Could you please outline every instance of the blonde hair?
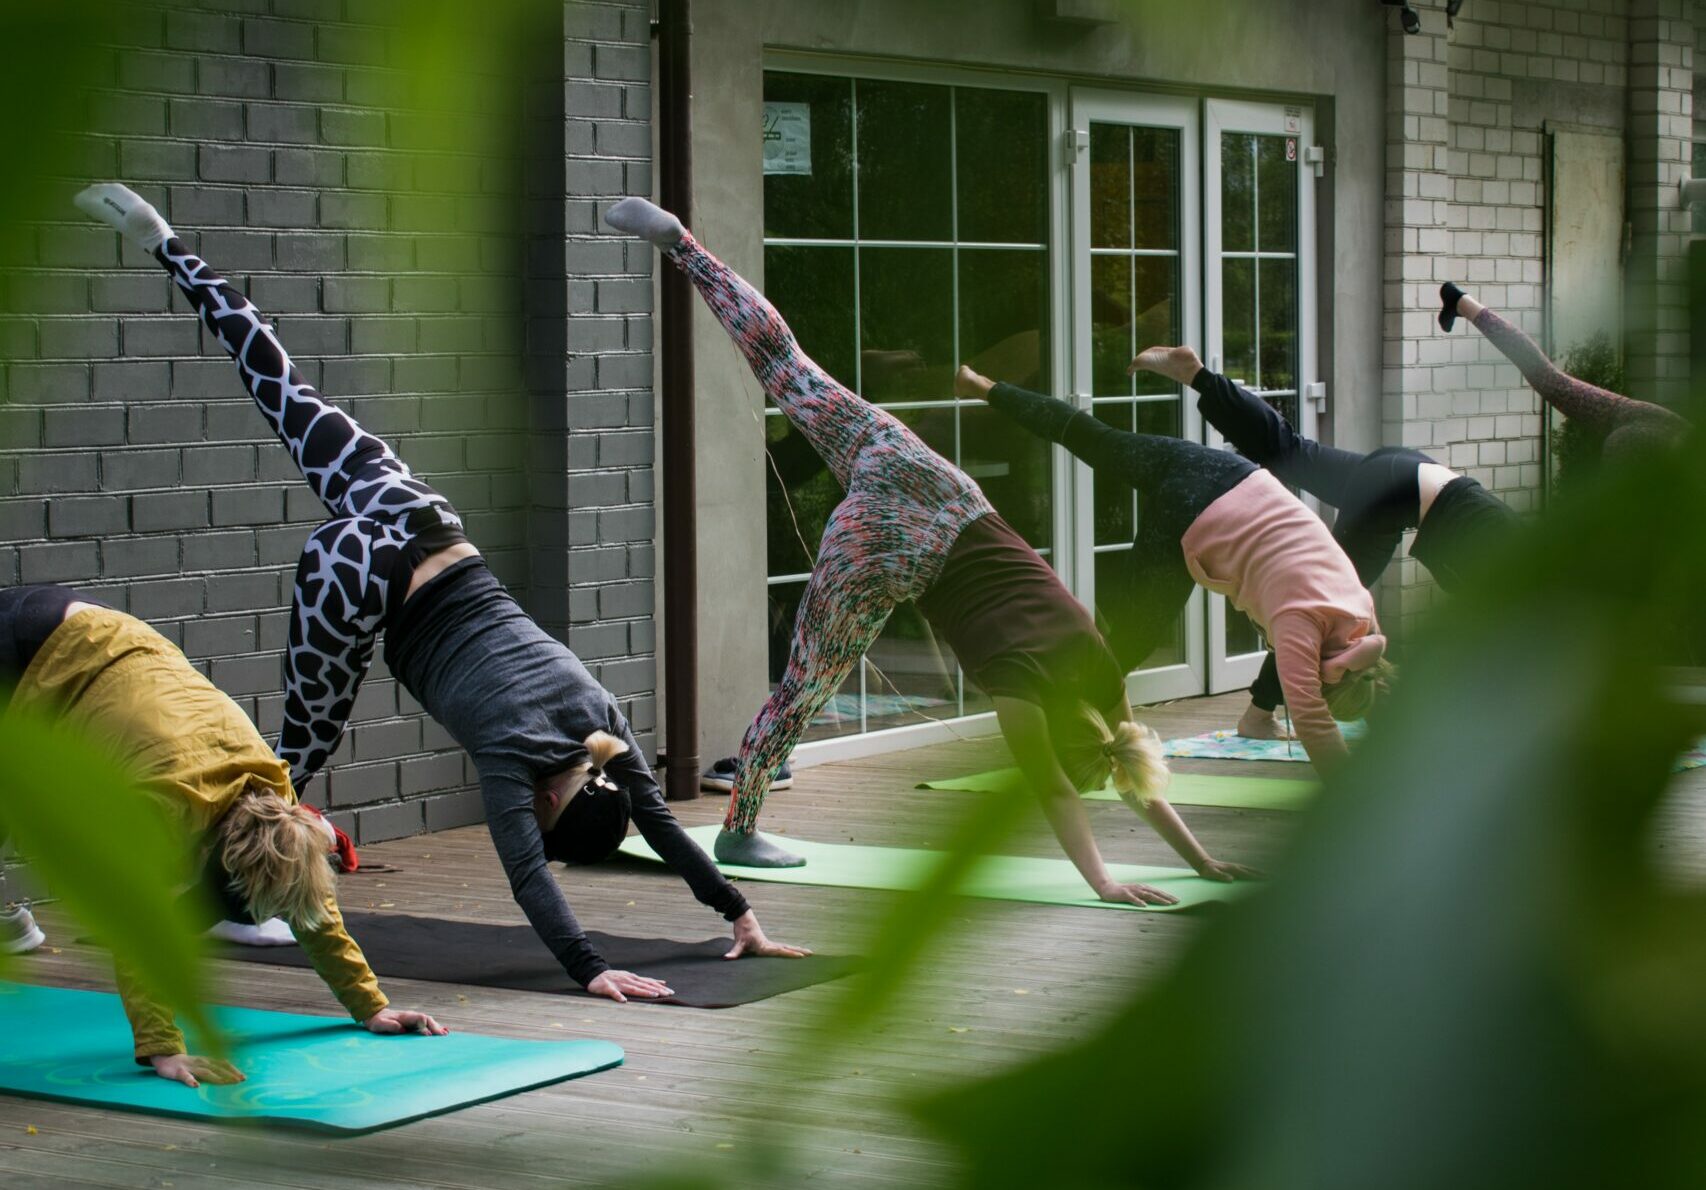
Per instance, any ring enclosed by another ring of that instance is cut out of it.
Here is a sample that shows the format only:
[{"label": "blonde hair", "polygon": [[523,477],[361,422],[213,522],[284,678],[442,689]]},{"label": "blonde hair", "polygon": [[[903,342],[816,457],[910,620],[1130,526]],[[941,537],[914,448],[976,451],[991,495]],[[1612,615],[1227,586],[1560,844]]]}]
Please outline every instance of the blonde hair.
[{"label": "blonde hair", "polygon": [[278,916],[294,927],[313,929],[327,920],[326,905],[335,898],[335,880],[327,858],[328,846],[323,830],[271,788],[255,785],[245,790],[219,823],[217,844],[222,862],[257,923]]},{"label": "blonde hair", "polygon": [[1397,666],[1383,658],[1367,669],[1348,672],[1339,681],[1323,687],[1322,694],[1334,718],[1342,722],[1351,722],[1363,719],[1378,701],[1388,692],[1397,675]]},{"label": "blonde hair", "polygon": [[1151,727],[1126,718],[1111,728],[1098,710],[1086,704],[1082,711],[1101,743],[1101,752],[1115,789],[1122,799],[1135,805],[1147,804],[1150,798],[1165,788],[1170,778],[1160,738]]},{"label": "blonde hair", "polygon": [[600,772],[612,760],[628,751],[628,745],[618,737],[608,732],[598,730],[589,734],[583,742],[588,757],[567,770],[568,778],[564,785],[562,795],[548,816],[541,811],[541,827],[548,831],[554,827],[569,804],[580,792],[595,772]]}]

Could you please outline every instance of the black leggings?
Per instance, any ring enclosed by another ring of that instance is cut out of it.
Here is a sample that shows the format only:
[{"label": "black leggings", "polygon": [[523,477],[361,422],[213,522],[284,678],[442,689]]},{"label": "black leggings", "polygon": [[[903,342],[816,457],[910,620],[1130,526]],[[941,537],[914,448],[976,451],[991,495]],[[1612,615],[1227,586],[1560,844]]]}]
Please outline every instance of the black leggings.
[{"label": "black leggings", "polygon": [[988,403],[1034,434],[1060,444],[1103,476],[1135,489],[1139,496],[1137,534],[1130,556],[1132,600],[1108,618],[1109,641],[1121,665],[1128,671],[1138,667],[1168,636],[1195,587],[1180,545],[1184,534],[1207,507],[1254,472],[1253,463],[1230,453],[1176,438],[1120,431],[1068,403],[1005,384],[997,384],[989,395]]}]

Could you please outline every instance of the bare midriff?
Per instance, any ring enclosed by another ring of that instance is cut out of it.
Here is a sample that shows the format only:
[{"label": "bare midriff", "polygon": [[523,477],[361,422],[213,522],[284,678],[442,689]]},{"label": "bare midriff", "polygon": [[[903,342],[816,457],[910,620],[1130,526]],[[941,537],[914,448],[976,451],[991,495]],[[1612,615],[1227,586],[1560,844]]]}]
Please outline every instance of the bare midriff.
[{"label": "bare midriff", "polygon": [[1441,491],[1459,477],[1458,473],[1442,465],[1430,462],[1420,464],[1417,475],[1418,489],[1418,525],[1425,519],[1429,510]]},{"label": "bare midriff", "polygon": [[479,551],[471,543],[463,541],[450,546],[426,556],[415,568],[405,595],[405,602],[429,581],[458,561],[479,555]]}]

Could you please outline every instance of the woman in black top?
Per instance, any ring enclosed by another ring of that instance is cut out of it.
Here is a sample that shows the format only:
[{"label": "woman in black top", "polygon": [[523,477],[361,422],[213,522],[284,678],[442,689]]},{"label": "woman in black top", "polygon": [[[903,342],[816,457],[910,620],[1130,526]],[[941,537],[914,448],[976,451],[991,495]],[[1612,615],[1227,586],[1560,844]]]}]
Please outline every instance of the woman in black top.
[{"label": "woman in black top", "polygon": [[187,249],[153,207],[122,185],[91,186],[77,196],[77,206],[117,228],[161,263],[235,361],[247,390],[333,517],[311,534],[297,573],[287,658],[285,725],[278,748],[299,791],[336,747],[382,628],[388,663],[399,681],[476,761],[490,831],[518,905],[568,974],[594,993],[618,1000],[671,994],[660,981],[609,968],[586,937],[548,868],[548,861],[593,862],[616,850],[630,817],[656,853],[686,880],[697,898],[734,924],[733,958],[746,954],[798,956],[807,952],[769,941],[745,899],[676,823],[617,706],[569,649],[540,629],[487,569],[446,499],[413,475],[388,447],[323,399],[299,374],[258,309]]}]

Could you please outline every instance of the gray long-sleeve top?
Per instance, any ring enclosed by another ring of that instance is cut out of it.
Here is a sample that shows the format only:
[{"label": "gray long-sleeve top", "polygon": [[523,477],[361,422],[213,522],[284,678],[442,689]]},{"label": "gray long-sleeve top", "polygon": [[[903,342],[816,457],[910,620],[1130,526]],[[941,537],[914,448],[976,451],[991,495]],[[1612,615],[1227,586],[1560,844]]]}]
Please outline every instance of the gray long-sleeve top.
[{"label": "gray long-sleeve top", "polygon": [[572,977],[584,986],[609,967],[586,937],[549,869],[532,800],[537,782],[576,763],[586,754],[582,741],[596,729],[609,732],[628,742],[629,750],[606,766],[607,774],[630,793],[633,821],[651,848],[687,882],[697,899],[732,921],[748,910],[747,901],[676,822],[613,699],[566,646],[541,630],[477,557],[454,564],[409,598],[386,633],[385,655],[392,673],[475,760],[491,835],[517,901],[536,932]]}]

